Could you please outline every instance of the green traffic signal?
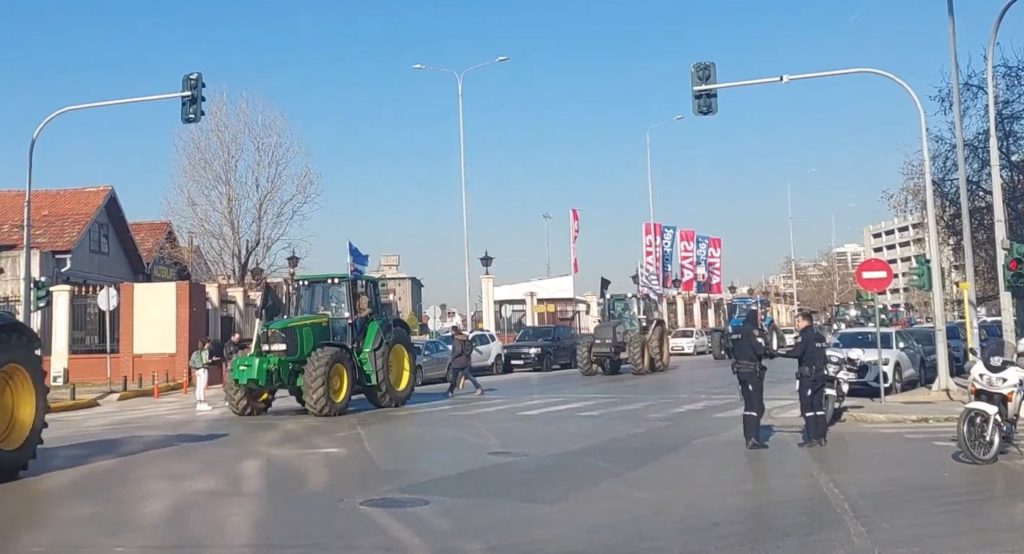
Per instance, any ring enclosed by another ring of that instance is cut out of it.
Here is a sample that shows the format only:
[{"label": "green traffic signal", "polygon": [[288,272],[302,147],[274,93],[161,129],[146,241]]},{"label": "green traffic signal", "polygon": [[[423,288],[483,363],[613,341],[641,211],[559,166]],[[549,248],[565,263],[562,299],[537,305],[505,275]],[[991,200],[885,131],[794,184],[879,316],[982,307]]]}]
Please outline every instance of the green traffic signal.
[{"label": "green traffic signal", "polygon": [[32,311],[38,311],[48,307],[50,299],[50,294],[49,285],[46,278],[40,279],[33,279],[32,286],[32,290],[31,307]]},{"label": "green traffic signal", "polygon": [[184,75],[182,79],[182,93],[189,93],[189,95],[181,97],[181,120],[183,124],[199,123],[205,114],[202,109],[202,104],[205,99],[203,95],[203,90],[206,86],[203,82],[202,73],[196,72]]},{"label": "green traffic signal", "polygon": [[692,87],[707,85],[712,85],[717,83],[717,75],[716,64],[713,62],[696,62],[691,67],[691,86],[693,113],[697,116],[708,116],[716,114],[718,110],[717,101],[717,90],[705,91],[697,92],[692,90]]},{"label": "green traffic signal", "polygon": [[914,256],[915,267],[911,270],[911,277],[910,286],[926,292],[931,292],[933,285],[931,275],[930,259],[923,255]]}]

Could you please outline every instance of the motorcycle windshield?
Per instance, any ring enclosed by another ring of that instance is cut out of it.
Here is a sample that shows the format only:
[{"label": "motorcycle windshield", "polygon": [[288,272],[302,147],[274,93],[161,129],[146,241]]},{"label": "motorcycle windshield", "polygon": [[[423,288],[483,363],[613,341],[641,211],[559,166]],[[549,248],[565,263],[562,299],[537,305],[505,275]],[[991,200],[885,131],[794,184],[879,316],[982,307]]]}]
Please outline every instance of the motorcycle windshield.
[{"label": "motorcycle windshield", "polygon": [[981,360],[987,370],[993,373],[998,373],[1015,366],[1017,354],[1017,345],[1011,341],[991,339],[988,343],[984,345],[981,354]]}]

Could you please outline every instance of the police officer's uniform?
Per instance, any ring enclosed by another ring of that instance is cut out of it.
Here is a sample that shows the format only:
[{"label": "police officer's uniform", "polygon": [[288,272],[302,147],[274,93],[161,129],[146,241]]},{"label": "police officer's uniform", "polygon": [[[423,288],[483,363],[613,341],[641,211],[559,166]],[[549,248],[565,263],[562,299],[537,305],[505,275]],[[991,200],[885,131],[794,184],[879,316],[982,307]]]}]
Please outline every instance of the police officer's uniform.
[{"label": "police officer's uniform", "polygon": [[813,325],[809,324],[800,331],[797,345],[789,352],[780,355],[789,358],[794,358],[798,360],[797,380],[801,413],[805,421],[806,431],[806,440],[799,446],[825,446],[828,425],[825,417],[824,404],[825,375],[827,339],[816,331]]},{"label": "police officer's uniform", "polygon": [[758,326],[759,318],[757,310],[751,310],[747,315],[741,327],[730,335],[734,357],[732,368],[738,380],[744,404],[743,421],[743,432],[747,447],[751,449],[767,448],[767,445],[760,442],[760,422],[765,410],[763,398],[763,382],[765,369],[761,361],[769,353],[765,346],[763,334]]}]

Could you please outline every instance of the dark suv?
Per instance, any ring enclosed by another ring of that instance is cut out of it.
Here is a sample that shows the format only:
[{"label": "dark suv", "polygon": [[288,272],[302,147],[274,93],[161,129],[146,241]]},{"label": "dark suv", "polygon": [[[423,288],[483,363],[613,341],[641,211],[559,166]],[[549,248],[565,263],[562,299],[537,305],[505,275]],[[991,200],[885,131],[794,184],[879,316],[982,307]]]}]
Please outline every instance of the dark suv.
[{"label": "dark suv", "polygon": [[523,328],[518,335],[513,343],[505,345],[505,368],[506,373],[525,367],[532,370],[551,371],[556,365],[562,368],[568,368],[574,366],[577,341],[577,337],[571,328],[564,326],[534,326]]}]

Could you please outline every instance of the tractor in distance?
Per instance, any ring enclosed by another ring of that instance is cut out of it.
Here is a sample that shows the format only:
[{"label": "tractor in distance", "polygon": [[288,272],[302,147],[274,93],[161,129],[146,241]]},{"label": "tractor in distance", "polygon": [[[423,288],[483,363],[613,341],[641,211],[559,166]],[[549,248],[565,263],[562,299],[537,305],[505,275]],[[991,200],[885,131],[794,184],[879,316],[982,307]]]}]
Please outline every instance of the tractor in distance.
[{"label": "tractor in distance", "polygon": [[[340,274],[324,274],[297,277],[291,286],[284,318],[274,319],[281,311],[281,303],[273,289],[266,286],[260,308],[262,324],[254,339],[250,353],[233,359],[229,376],[225,381],[225,392],[230,410],[238,416],[261,415],[270,408],[278,389],[286,389],[311,415],[321,417],[345,414],[353,394],[362,393],[369,403],[379,408],[399,407],[407,403],[414,390],[415,351],[410,338],[410,330],[404,321],[393,316],[381,300],[378,280],[371,277]],[[361,305],[368,306],[367,313],[357,313]]]},{"label": "tractor in distance", "polygon": [[664,371],[668,368],[670,358],[669,347],[669,334],[666,321],[658,315],[657,303],[649,298],[634,294],[620,294],[604,295],[605,286],[602,282],[602,293],[599,301],[600,321],[594,329],[592,335],[580,337],[577,345],[576,360],[578,371],[585,376],[595,376],[599,371],[607,375],[618,374],[624,361],[630,365],[634,374],[639,375]]},{"label": "tractor in distance", "polygon": [[759,296],[734,296],[727,305],[726,310],[727,327],[721,328],[714,328],[709,331],[712,356],[716,360],[723,360],[727,358],[732,358],[732,346],[729,336],[742,325],[748,313],[752,310],[758,310],[761,315],[761,324],[768,342],[767,347],[776,352],[786,344],[785,337],[775,321],[769,309],[771,305],[769,299]]},{"label": "tractor in distance", "polygon": [[27,469],[28,463],[35,458],[37,449],[42,443],[42,432],[46,427],[45,416],[48,410],[47,398],[48,390],[41,358],[37,352],[40,347],[40,338],[32,329],[15,318],[12,313],[0,311],[0,483],[16,478],[19,472]]}]

